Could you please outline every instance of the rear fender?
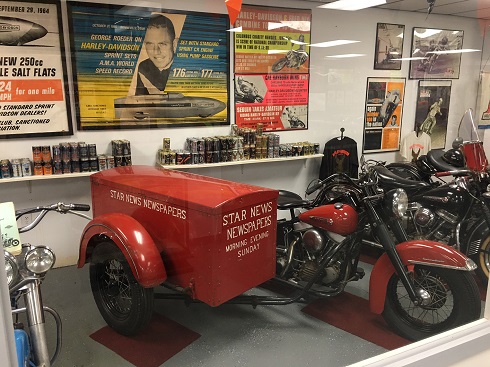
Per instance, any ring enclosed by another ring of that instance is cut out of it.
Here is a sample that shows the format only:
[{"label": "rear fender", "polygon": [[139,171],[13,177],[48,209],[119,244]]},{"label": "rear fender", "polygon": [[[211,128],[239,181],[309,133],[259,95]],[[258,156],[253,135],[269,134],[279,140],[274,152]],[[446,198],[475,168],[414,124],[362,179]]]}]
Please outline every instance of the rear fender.
[{"label": "rear fender", "polygon": [[109,213],[97,217],[90,221],[86,226],[81,237],[78,264],[79,268],[83,267],[85,263],[90,262],[92,251],[97,244],[108,238],[114,242],[124,255],[137,281],[144,287],[153,287],[158,285],[167,279],[166,271],[159,251],[153,240],[141,223],[130,216],[120,213]]},{"label": "rear fender", "polygon": [[[396,246],[397,251],[399,254],[403,264],[409,268],[416,264],[454,269],[464,271],[470,271],[476,268],[475,263],[458,251],[449,246],[437,242],[425,240],[415,240],[401,243]],[[390,278],[395,272],[394,266],[385,252],[378,260],[374,266],[371,274],[369,290],[370,309],[374,313],[379,314],[383,311],[385,302],[387,286]]]}]

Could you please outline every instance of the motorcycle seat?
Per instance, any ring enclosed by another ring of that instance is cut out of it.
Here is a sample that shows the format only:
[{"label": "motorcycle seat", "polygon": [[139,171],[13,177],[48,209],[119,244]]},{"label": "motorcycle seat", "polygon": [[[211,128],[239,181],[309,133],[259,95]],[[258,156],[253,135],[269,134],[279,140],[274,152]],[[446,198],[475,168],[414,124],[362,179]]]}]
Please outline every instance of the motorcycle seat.
[{"label": "motorcycle seat", "polygon": [[461,167],[456,167],[444,161],[442,157],[445,153],[445,151],[443,150],[430,150],[427,154],[427,158],[428,162],[440,172],[458,170],[456,169],[461,169]]},{"label": "motorcycle seat", "polygon": [[285,190],[279,190],[279,194],[277,202],[277,208],[280,210],[292,209],[306,206],[311,203],[309,200],[305,200],[299,195],[293,192]]},{"label": "motorcycle seat", "polygon": [[387,168],[383,166],[377,166],[373,168],[376,172],[380,183],[382,187],[391,189],[392,188],[401,188],[407,190],[416,190],[428,187],[430,187],[430,184],[424,181],[417,181],[410,179],[406,179],[399,176],[392,172]]}]

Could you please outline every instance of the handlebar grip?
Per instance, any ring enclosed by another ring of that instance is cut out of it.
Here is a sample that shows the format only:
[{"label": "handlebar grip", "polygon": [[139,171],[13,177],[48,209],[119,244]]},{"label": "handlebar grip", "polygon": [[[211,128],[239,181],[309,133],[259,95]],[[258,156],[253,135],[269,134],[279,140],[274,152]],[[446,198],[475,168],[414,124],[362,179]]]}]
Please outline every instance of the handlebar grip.
[{"label": "handlebar grip", "polygon": [[450,171],[445,171],[441,172],[437,172],[434,174],[436,177],[440,177],[451,176],[451,175]]},{"label": "handlebar grip", "polygon": [[84,204],[73,204],[73,206],[72,210],[81,211],[90,211],[90,205]]},{"label": "handlebar grip", "polygon": [[308,195],[309,195],[314,192],[318,190],[322,185],[321,181],[320,183],[318,183],[309,188],[307,188],[306,193]]}]

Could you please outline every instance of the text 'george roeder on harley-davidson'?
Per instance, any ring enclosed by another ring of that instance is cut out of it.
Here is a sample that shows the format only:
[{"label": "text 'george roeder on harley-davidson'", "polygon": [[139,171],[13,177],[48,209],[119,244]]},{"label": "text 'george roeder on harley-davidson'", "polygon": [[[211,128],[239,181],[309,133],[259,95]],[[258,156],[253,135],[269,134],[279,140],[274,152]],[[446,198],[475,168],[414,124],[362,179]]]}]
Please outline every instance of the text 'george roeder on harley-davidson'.
[{"label": "text 'george roeder on harley-davidson'", "polygon": [[[384,192],[378,188],[376,172],[367,163],[364,177],[356,182],[344,176],[361,195],[345,192],[345,201],[320,206],[314,201],[303,200],[296,194],[273,190],[188,173],[143,166],[120,167],[91,175],[94,218],[85,228],[81,241],[79,268],[89,261],[92,291],[99,310],[110,327],[124,335],[133,335],[148,324],[153,310],[153,298],[195,301],[217,306],[226,302],[256,305],[281,305],[334,296],[343,292],[347,284],[364,276],[364,271],[358,267],[365,226],[371,225],[385,251],[373,267],[370,277],[369,298],[371,312],[383,315],[388,324],[399,334],[411,340],[418,340],[477,319],[481,308],[478,289],[471,272],[475,267],[474,262],[451,247],[433,241],[417,240],[395,244],[387,226],[387,218],[399,218],[406,212],[407,200],[405,192],[400,189]],[[296,293],[288,296],[241,294],[274,277],[296,288]],[[276,220],[276,208],[291,213],[291,218]],[[403,230],[397,220],[389,220],[393,230]],[[160,284],[172,292],[153,293]],[[321,183],[337,179],[335,174]],[[302,209],[298,216],[295,209]]]}]

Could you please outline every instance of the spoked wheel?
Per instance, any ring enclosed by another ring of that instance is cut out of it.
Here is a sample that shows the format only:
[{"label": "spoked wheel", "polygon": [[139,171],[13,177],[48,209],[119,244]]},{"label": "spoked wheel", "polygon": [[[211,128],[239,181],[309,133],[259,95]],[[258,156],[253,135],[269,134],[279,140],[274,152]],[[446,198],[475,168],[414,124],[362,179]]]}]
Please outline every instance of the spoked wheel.
[{"label": "spoked wheel", "polygon": [[124,256],[117,246],[111,242],[106,242],[96,246],[92,255],[92,262],[90,265],[90,281],[93,295],[98,308],[104,319],[111,328],[121,334],[130,336],[135,334],[148,325],[152,315],[154,301],[152,288],[144,288],[136,281],[128,264]]},{"label": "spoked wheel", "polygon": [[400,335],[411,340],[419,340],[475,320],[480,317],[481,303],[477,286],[475,281],[470,272],[459,271],[441,268],[420,266],[416,265],[411,275],[416,288],[427,292],[430,297],[428,304],[417,306],[412,302],[398,276],[394,274],[389,280],[383,316],[389,325]]},{"label": "spoked wheel", "polygon": [[476,256],[475,262],[477,263],[478,267],[476,271],[478,275],[484,284],[487,284],[489,278],[490,268],[490,236],[484,239],[481,245],[479,252]]},{"label": "spoked wheel", "polygon": [[283,69],[287,63],[287,59],[286,58],[282,58],[279,60],[271,66],[273,72],[277,72]]}]

